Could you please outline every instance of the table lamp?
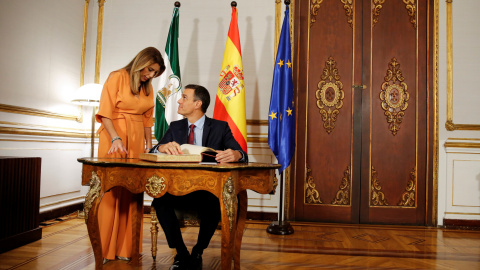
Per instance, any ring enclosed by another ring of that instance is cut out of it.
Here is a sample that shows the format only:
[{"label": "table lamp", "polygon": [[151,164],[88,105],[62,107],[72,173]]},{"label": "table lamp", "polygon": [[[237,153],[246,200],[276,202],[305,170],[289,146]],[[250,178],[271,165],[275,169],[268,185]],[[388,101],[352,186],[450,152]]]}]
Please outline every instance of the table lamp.
[{"label": "table lamp", "polygon": [[95,129],[95,107],[99,105],[100,98],[102,89],[103,89],[103,85],[94,83],[89,83],[91,84],[86,84],[80,87],[75,93],[74,98],[71,102],[81,105],[94,107],[92,108],[92,112],[91,141],[91,157],[94,158],[94,141],[95,133],[94,135]]}]

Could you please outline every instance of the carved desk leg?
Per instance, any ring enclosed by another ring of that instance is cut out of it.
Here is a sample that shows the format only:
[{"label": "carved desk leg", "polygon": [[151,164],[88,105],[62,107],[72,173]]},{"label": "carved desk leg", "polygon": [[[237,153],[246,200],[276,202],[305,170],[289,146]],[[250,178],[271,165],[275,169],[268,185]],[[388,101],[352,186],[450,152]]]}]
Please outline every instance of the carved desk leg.
[{"label": "carved desk leg", "polygon": [[235,233],[236,229],[237,203],[235,188],[235,184],[230,176],[225,183],[222,189],[222,194],[220,202],[221,209],[222,225],[222,239],[221,256],[221,260],[222,270],[227,270],[232,268],[233,247]]},{"label": "carved desk leg", "polygon": [[234,243],[234,270],[240,270],[240,256],[241,244],[245,226],[247,213],[247,205],[248,199],[246,190],[244,190],[239,192],[237,197],[238,199],[238,212],[236,232]]},{"label": "carved desk leg", "polygon": [[103,259],[101,242],[99,230],[98,217],[98,210],[101,199],[105,193],[101,189],[101,179],[93,169],[91,173],[90,184],[90,189],[86,195],[84,208],[85,214],[85,219],[89,236],[94,254],[95,260],[95,269],[102,269],[103,265]]},{"label": "carved desk leg", "polygon": [[157,249],[158,226],[158,220],[156,214],[155,208],[152,205],[151,207],[151,213],[150,211],[151,217],[151,230],[150,228],[151,234],[151,249],[153,260],[156,261]]}]

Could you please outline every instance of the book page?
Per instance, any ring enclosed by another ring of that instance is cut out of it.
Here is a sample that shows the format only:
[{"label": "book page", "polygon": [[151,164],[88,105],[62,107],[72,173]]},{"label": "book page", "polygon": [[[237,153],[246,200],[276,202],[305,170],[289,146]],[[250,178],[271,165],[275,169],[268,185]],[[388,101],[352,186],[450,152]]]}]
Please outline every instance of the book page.
[{"label": "book page", "polygon": [[200,154],[203,152],[207,151],[211,151],[216,152],[214,149],[206,147],[196,145],[188,144],[182,144],[180,147],[183,153],[186,154]]}]

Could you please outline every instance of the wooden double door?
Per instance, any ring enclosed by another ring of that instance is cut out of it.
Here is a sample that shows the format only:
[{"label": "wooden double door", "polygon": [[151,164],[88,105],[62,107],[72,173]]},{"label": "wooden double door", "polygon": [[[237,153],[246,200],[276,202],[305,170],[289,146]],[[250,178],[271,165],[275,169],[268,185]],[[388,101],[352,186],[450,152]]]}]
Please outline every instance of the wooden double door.
[{"label": "wooden double door", "polygon": [[289,220],[354,223],[431,225],[435,222],[432,211],[433,153],[434,100],[433,93],[433,0],[296,0],[294,9],[294,76],[297,117],[297,148],[290,172],[288,207]]}]

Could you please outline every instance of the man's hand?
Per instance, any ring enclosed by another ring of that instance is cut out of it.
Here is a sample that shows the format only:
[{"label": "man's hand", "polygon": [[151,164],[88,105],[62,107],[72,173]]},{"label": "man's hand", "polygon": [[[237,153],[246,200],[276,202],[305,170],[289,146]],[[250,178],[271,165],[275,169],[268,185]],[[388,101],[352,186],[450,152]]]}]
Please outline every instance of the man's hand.
[{"label": "man's hand", "polygon": [[175,142],[170,142],[166,144],[164,144],[158,147],[158,152],[164,153],[172,155],[176,155],[183,154],[183,152],[182,152],[179,144]]},{"label": "man's hand", "polygon": [[232,162],[236,162],[242,158],[242,154],[238,151],[230,149],[228,149],[224,151],[217,151],[216,160],[216,161],[221,163]]}]

